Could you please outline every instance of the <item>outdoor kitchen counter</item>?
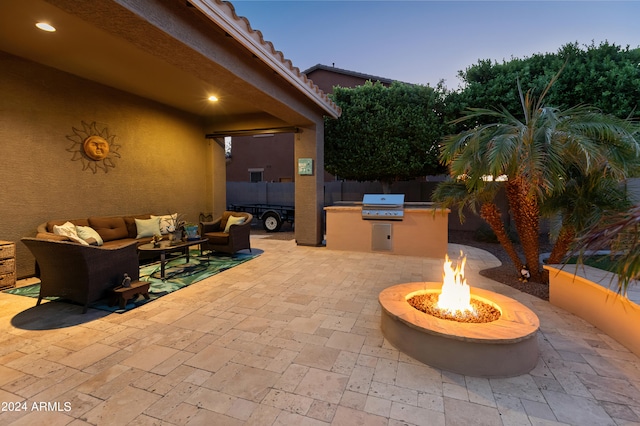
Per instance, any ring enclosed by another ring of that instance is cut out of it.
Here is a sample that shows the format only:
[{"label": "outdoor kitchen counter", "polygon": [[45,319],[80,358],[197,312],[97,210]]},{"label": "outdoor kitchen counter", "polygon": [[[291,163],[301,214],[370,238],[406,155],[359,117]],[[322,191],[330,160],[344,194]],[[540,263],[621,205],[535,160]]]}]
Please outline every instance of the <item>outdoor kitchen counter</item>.
[{"label": "outdoor kitchen counter", "polygon": [[405,203],[404,220],[363,220],[361,203],[352,203],[326,207],[326,248],[334,250],[343,250],[365,252],[378,252],[402,255],[430,257],[443,259],[447,252],[448,236],[448,221],[449,209],[435,209],[431,203]]}]

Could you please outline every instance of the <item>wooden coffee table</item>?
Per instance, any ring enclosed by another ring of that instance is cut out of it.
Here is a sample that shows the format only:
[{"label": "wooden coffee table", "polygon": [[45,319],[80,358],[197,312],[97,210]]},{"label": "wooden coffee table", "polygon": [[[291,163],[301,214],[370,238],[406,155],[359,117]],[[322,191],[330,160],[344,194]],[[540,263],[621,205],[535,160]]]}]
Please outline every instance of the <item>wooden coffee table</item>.
[{"label": "wooden coffee table", "polygon": [[189,247],[200,245],[201,255],[202,253],[202,244],[208,244],[208,240],[205,238],[201,239],[193,240],[188,240],[173,244],[169,241],[160,241],[160,244],[156,247],[153,243],[143,244],[138,247],[138,252],[154,252],[160,254],[161,264],[161,279],[165,278],[166,252],[181,251],[186,257],[186,263],[189,263]]}]

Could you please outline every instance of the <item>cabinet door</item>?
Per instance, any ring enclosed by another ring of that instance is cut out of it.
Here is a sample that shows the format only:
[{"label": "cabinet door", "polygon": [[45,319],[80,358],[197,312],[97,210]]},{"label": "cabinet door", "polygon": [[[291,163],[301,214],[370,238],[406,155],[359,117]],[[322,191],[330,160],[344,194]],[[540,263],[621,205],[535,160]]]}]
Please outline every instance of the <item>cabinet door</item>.
[{"label": "cabinet door", "polygon": [[392,251],[393,247],[392,228],[393,224],[389,223],[384,223],[372,222],[372,251]]}]

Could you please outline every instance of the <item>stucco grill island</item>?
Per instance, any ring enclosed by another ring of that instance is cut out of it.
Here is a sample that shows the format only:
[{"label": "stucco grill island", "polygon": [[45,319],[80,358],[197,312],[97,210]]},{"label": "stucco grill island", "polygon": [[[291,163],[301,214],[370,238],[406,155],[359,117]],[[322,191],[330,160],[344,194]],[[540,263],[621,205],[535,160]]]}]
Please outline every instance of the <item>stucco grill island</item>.
[{"label": "stucco grill island", "polygon": [[326,215],[326,245],[328,249],[368,252],[383,252],[391,254],[440,258],[447,252],[448,236],[448,209],[436,208],[433,203],[423,202],[405,202],[405,194],[365,194],[362,201],[340,202],[332,206],[325,207]]}]

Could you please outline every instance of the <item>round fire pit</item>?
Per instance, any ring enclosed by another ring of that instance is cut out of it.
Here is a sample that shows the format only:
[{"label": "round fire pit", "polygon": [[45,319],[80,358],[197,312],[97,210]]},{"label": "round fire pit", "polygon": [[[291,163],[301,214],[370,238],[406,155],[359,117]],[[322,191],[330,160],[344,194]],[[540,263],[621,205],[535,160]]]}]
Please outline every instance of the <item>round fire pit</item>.
[{"label": "round fire pit", "polygon": [[536,335],[539,328],[539,320],[535,313],[515,300],[499,294],[478,288],[471,288],[471,297],[495,307],[502,313],[498,320],[486,323],[466,323],[442,319],[419,311],[408,303],[407,299],[418,294],[441,292],[442,283],[415,282],[392,286],[382,291],[379,296],[382,312],[381,326],[384,336],[398,349],[410,356],[426,364],[442,369],[465,375],[480,377],[509,377],[528,373],[537,365],[539,352]]}]

